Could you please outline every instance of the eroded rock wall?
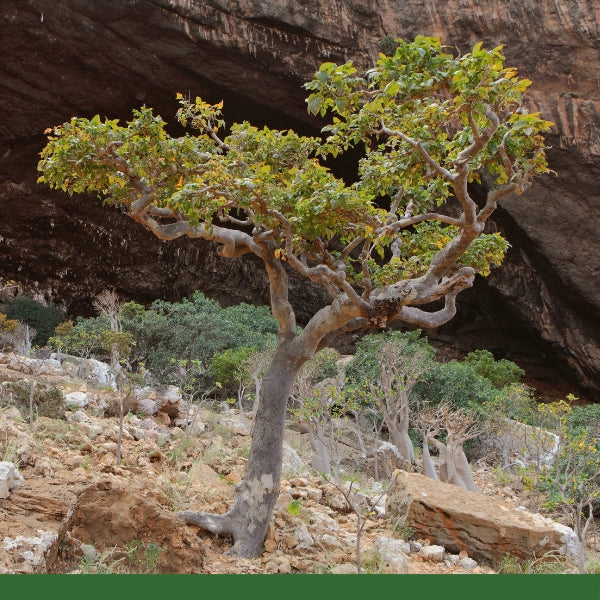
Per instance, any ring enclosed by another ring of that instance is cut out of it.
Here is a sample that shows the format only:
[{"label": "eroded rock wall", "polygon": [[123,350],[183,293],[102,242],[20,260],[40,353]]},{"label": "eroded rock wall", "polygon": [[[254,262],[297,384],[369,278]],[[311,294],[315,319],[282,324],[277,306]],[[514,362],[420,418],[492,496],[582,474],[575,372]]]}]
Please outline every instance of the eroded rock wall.
[{"label": "eroded rock wall", "polygon": [[[35,168],[45,128],[77,115],[103,114],[127,119],[131,109],[145,103],[173,122],[176,91],[205,97],[214,102],[224,97],[228,118],[316,132],[320,125],[306,114],[302,86],[322,61],[353,60],[362,67],[370,64],[389,36],[409,39],[418,34],[437,35],[448,45],[464,52],[480,39],[487,46],[503,44],[509,62],[534,81],[529,107],[556,123],[548,159],[558,175],[541,180],[523,196],[504,201],[494,221],[513,244],[505,266],[461,298],[461,315],[436,336],[468,349],[487,346],[510,358],[529,361],[546,379],[562,371],[567,383],[592,398],[600,398],[600,278],[600,200],[596,185],[600,174],[600,30],[600,5],[593,0],[463,0],[408,2],[385,0],[95,0],[2,0],[0,14],[0,275],[12,277],[80,311],[99,290],[110,285],[125,296],[145,301],[158,297],[175,299],[198,288],[223,301],[267,301],[267,285],[258,265],[250,260],[219,261],[209,246],[195,242],[161,243],[114,210],[105,210],[97,199],[69,198],[36,185]],[[321,299],[318,289],[296,299],[307,315]]]}]

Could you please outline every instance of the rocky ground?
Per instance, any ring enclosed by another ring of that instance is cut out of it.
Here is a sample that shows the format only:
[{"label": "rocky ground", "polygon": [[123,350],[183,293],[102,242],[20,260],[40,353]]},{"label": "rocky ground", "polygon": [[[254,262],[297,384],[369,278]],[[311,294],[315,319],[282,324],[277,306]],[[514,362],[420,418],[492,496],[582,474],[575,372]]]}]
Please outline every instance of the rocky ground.
[{"label": "rocky ground", "polygon": [[[145,389],[130,398],[124,424],[120,465],[116,459],[119,428],[117,391],[65,373],[64,369],[50,363],[37,377],[37,385],[60,388],[64,399],[49,416],[39,416],[31,429],[25,411],[9,405],[11,382],[28,381],[25,367],[0,354],[0,460],[19,466],[4,498],[0,495],[0,573],[356,573],[357,517],[347,504],[342,490],[367,504],[371,514],[360,534],[361,566],[365,572],[398,573],[496,573],[499,565],[479,564],[465,553],[453,554],[427,540],[412,536],[406,523],[396,522],[385,512],[386,481],[376,481],[364,472],[364,464],[348,433],[345,443],[340,488],[318,477],[308,466],[309,451],[307,437],[289,428],[286,434],[285,460],[281,492],[262,557],[244,561],[229,555],[230,542],[182,523],[175,512],[189,508],[224,513],[233,497],[235,484],[242,476],[250,443],[249,424],[238,410],[223,404],[196,408],[181,401],[174,388]],[[526,491],[519,479],[507,477],[480,461],[474,474],[479,492],[513,506],[535,507],[540,499]],[[598,551],[592,539],[589,552]]]}]

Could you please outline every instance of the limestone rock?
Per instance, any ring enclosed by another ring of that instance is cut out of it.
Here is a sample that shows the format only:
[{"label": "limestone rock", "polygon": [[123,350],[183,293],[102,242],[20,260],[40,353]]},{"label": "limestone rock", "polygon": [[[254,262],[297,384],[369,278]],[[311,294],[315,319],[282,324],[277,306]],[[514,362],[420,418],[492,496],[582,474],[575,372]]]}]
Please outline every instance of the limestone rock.
[{"label": "limestone rock", "polygon": [[379,536],[375,541],[373,548],[374,552],[384,564],[383,569],[384,573],[391,574],[403,574],[408,572],[408,562],[406,554],[410,549],[409,545],[402,540],[387,537],[383,536]]},{"label": "limestone rock", "polygon": [[0,499],[4,499],[9,497],[11,491],[21,486],[23,482],[23,479],[17,467],[13,462],[3,461],[0,464]]},{"label": "limestone rock", "polygon": [[559,436],[549,431],[510,419],[505,419],[499,426],[499,432],[483,436],[482,443],[495,449],[502,455],[505,463],[517,464],[521,466],[538,463],[548,465],[552,463],[559,449]]},{"label": "limestone rock", "polygon": [[398,476],[388,492],[387,511],[391,518],[405,518],[407,523],[421,536],[428,539],[454,553],[466,550],[476,561],[498,564],[507,553],[523,558],[538,557],[551,550],[566,555],[573,553],[574,534],[571,529],[542,516],[514,508],[498,500],[448,484],[436,481],[419,474],[399,472]]},{"label": "limestone rock", "polygon": [[459,567],[460,567],[468,571],[472,570],[478,566],[478,563],[473,559],[467,556],[463,557],[460,557],[457,563]]},{"label": "limestone rock", "polygon": [[308,470],[306,463],[301,459],[297,451],[284,441],[283,448],[283,452],[282,473],[298,475],[305,474]]},{"label": "limestone rock", "polygon": [[182,399],[181,392],[178,387],[170,385],[164,385],[156,387],[149,387],[139,388],[134,391],[135,407],[136,412],[140,414],[154,415],[160,411],[174,418],[179,417],[180,403]]},{"label": "limestone rock", "polygon": [[440,563],[444,561],[446,552],[444,547],[437,545],[430,545],[422,547],[419,553],[425,560],[432,562]]},{"label": "limestone rock", "polygon": [[76,357],[68,356],[63,358],[62,365],[62,370],[68,375],[72,377],[79,377],[98,386],[105,386],[116,389],[116,378],[109,365],[95,359],[84,359]]},{"label": "limestone rock", "polygon": [[61,365],[59,361],[49,358],[43,359],[19,355],[12,353],[5,354],[4,362],[12,369],[27,374],[34,372],[39,375],[53,375],[62,374]]},{"label": "limestone rock", "polygon": [[357,574],[357,568],[355,564],[346,563],[342,563],[333,567],[330,572],[333,574]]},{"label": "limestone rock", "polygon": [[298,541],[297,549],[308,549],[314,547],[315,543],[314,539],[310,534],[304,522],[300,521],[297,525],[293,533],[294,538]]},{"label": "limestone rock", "polygon": [[337,538],[329,534],[322,534],[320,541],[323,546],[326,550],[333,550],[343,547]]},{"label": "limestone rock", "polygon": [[89,404],[89,398],[86,392],[77,391],[65,394],[65,403],[68,407],[72,407],[83,408]]},{"label": "limestone rock", "polygon": [[42,530],[38,530],[36,535],[28,536],[18,535],[14,537],[5,537],[2,542],[2,549],[15,554],[21,563],[19,572],[24,573],[29,573],[44,572],[46,555],[56,542],[58,538],[58,534],[51,532]]},{"label": "limestone rock", "polygon": [[406,555],[410,554],[410,544],[403,540],[384,536],[380,536],[375,539],[374,547],[375,551],[385,560],[390,560],[399,555]]},{"label": "limestone rock", "polygon": [[380,443],[376,450],[379,470],[380,478],[384,480],[390,480],[397,469],[402,469],[408,471],[413,471],[412,467],[409,462],[401,455],[397,447],[390,442],[385,441]]}]

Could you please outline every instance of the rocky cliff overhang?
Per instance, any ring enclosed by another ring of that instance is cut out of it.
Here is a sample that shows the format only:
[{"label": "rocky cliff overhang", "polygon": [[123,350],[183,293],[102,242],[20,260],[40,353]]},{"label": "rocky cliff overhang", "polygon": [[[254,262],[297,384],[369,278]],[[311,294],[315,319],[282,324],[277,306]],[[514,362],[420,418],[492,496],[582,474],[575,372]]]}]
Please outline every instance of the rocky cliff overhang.
[{"label": "rocky cliff overhang", "polygon": [[[544,379],[561,374],[570,389],[600,400],[600,200],[596,181],[600,181],[600,28],[600,4],[583,0],[519,0],[400,2],[389,0],[92,0],[1,0],[0,17],[0,276],[10,277],[77,312],[88,309],[91,296],[110,286],[126,297],[146,301],[159,297],[175,300],[197,288],[224,302],[266,302],[268,288],[257,264],[250,260],[221,261],[210,246],[194,241],[160,242],[113,209],[104,209],[97,198],[70,198],[35,185],[38,154],[44,143],[43,130],[75,116],[105,115],[127,119],[132,108],[145,104],[153,107],[168,121],[174,121],[176,92],[202,96],[213,102],[224,99],[228,118],[316,133],[320,126],[306,114],[302,85],[322,62],[352,59],[362,67],[372,63],[387,36],[409,39],[418,34],[435,35],[464,53],[479,39],[488,47],[504,44],[509,64],[534,81],[529,106],[557,124],[550,138],[549,163],[559,176],[543,178],[523,196],[505,200],[494,221],[512,243],[505,265],[460,297],[459,317],[434,335],[466,349],[484,347],[528,365]],[[301,317],[320,302],[320,291],[312,289],[295,298]]]}]

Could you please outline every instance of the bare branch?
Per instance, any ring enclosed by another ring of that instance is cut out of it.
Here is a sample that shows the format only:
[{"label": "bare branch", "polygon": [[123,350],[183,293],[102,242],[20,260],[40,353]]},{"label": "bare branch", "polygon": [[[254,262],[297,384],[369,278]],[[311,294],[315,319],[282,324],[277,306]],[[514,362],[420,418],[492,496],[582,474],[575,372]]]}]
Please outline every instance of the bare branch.
[{"label": "bare branch", "polygon": [[402,306],[393,319],[398,319],[410,324],[429,329],[439,327],[452,319],[456,313],[456,297],[460,291],[465,288],[460,288],[449,293],[445,298],[445,303],[444,308],[434,312],[427,312],[415,307],[407,306]]}]

